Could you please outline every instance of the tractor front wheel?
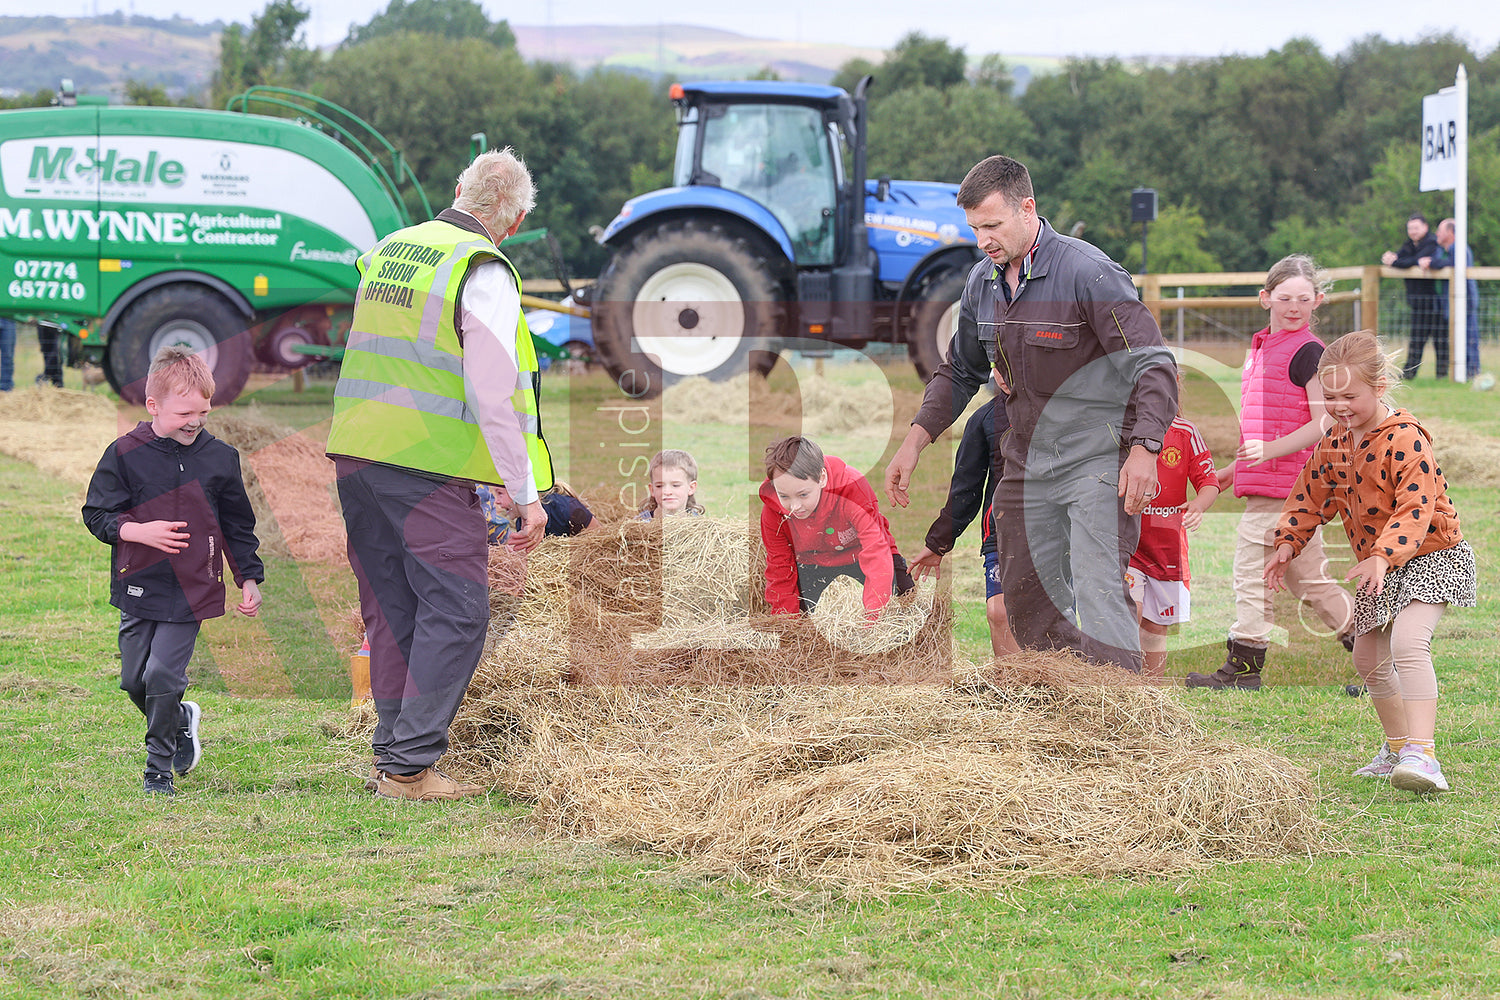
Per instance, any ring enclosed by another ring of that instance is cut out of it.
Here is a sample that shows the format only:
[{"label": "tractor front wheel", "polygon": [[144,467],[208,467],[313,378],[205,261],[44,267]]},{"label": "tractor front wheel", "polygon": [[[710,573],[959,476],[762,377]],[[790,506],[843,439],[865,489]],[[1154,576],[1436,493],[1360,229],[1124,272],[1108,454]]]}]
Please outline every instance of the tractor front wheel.
[{"label": "tractor front wheel", "polygon": [[959,302],[968,276],[964,270],[951,270],[943,273],[927,284],[923,297],[917,304],[907,334],[909,356],[920,378],[925,384],[948,355],[951,341],[956,331],[959,312]]},{"label": "tractor front wheel", "polygon": [[625,394],[642,399],[659,394],[669,378],[693,376],[723,379],[748,369],[763,374],[773,366],[779,349],[784,311],[779,286],[751,244],[719,227],[700,228],[690,223],[672,223],[639,238],[615,255],[591,296],[595,342],[602,362]]}]

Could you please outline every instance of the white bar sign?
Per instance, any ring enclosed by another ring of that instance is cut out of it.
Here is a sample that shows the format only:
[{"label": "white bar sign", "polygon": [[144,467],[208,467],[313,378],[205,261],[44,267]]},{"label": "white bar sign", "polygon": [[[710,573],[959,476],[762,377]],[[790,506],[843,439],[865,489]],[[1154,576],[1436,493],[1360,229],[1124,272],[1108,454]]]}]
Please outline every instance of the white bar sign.
[{"label": "white bar sign", "polygon": [[1459,161],[1464,155],[1465,137],[1459,127],[1459,103],[1456,88],[1449,87],[1436,94],[1424,96],[1421,144],[1421,163],[1419,187],[1420,191],[1452,190],[1457,186]]}]

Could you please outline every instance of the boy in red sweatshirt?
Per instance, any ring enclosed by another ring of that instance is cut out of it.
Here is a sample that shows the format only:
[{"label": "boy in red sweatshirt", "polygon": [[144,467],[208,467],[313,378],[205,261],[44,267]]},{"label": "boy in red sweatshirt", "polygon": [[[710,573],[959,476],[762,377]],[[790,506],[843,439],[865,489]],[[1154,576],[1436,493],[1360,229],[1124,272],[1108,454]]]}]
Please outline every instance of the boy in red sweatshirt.
[{"label": "boy in red sweatshirt", "polygon": [[915,587],[893,539],[887,519],[880,513],[878,501],[865,477],[834,456],[825,457],[818,445],[798,435],[777,441],[765,450],[766,479],[758,491],[762,500],[761,531],[766,554],[766,598],[774,613],[792,614],[810,610],[835,576],[846,575],[863,582],[863,604],[871,621],[889,601],[893,591],[903,595]]}]

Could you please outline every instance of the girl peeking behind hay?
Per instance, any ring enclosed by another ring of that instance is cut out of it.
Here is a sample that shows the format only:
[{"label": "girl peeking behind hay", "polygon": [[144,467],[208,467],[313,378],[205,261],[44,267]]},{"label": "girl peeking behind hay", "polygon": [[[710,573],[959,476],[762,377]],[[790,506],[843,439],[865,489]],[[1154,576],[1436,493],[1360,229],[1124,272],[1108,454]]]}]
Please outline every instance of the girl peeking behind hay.
[{"label": "girl peeking behind hay", "polygon": [[[560,481],[538,498],[547,517],[545,536],[574,536],[594,529],[599,526],[591,511],[577,495]],[[520,507],[513,500],[504,484],[495,486],[477,485],[476,489],[487,524],[489,543],[493,545],[507,542],[511,529],[525,526]]]},{"label": "girl peeking behind hay", "polygon": [[651,459],[648,469],[648,496],[638,515],[638,520],[653,520],[659,513],[666,516],[685,515],[702,516],[706,508],[696,499],[698,464],[687,451],[673,449],[660,451]]}]

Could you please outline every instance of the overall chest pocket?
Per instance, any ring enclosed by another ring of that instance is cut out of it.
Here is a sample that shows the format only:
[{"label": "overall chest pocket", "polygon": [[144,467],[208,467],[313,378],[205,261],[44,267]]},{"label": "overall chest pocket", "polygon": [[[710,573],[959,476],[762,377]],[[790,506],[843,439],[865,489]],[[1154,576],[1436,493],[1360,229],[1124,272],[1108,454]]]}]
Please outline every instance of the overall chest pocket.
[{"label": "overall chest pocket", "polygon": [[1026,325],[1022,333],[1023,375],[1028,389],[1042,395],[1053,395],[1077,368],[1079,359],[1073,353],[1080,341],[1080,330],[1075,326],[1043,325]]}]

